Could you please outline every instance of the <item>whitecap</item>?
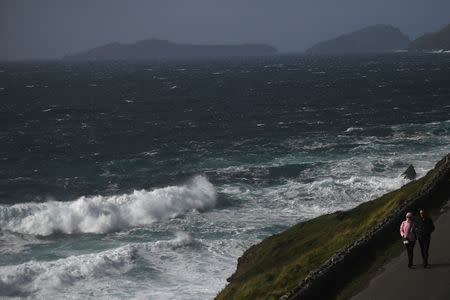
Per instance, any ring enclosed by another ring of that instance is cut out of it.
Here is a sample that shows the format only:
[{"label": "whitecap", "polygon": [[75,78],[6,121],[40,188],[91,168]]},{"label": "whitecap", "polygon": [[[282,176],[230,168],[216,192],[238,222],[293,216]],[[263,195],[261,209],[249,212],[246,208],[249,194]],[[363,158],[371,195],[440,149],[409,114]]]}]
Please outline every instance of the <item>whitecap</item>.
[{"label": "whitecap", "polygon": [[[165,240],[157,241],[153,243],[140,244],[140,249],[156,253],[160,252],[162,250],[175,250],[179,248],[183,248],[189,246],[200,245],[200,243],[190,236],[188,233],[180,231],[176,233],[175,239],[169,240]],[[142,254],[142,251],[139,253]],[[149,254],[153,255],[152,253]]]},{"label": "whitecap", "polygon": [[364,129],[360,127],[350,127],[346,129],[345,132],[361,131]]},{"label": "whitecap", "polygon": [[157,151],[147,151],[142,153],[141,154],[141,155],[146,156],[154,156],[160,153]]},{"label": "whitecap", "polygon": [[[147,298],[177,299],[180,286],[177,281],[182,280],[189,283],[190,291],[184,291],[192,295],[197,295],[199,290],[205,290],[204,283],[213,272],[217,272],[217,267],[224,268],[223,258],[203,251],[205,246],[202,241],[193,238],[185,232],[177,232],[175,237],[171,239],[140,243],[132,243],[94,253],[74,255],[51,261],[39,261],[33,260],[16,265],[0,266],[0,297],[29,297],[41,299],[63,299],[69,295],[73,299],[86,299],[86,292],[92,298],[118,299],[127,298],[136,299],[136,293],[142,292]],[[156,271],[161,280],[169,283],[172,290],[167,292],[160,285],[155,289],[148,287],[148,279],[130,281],[127,272],[138,269],[143,265]],[[224,279],[216,280],[213,287],[208,288],[208,294],[212,294],[225,283]],[[196,258],[185,262],[186,250]],[[234,265],[229,258],[226,262],[227,267]],[[195,253],[187,248],[196,247]],[[225,245],[222,249],[231,246]]]},{"label": "whitecap", "polygon": [[76,256],[72,256],[54,261],[31,261],[18,265],[4,266],[0,267],[0,296],[29,296],[41,291],[54,295],[54,291],[61,291],[81,280],[100,278],[107,276],[119,275],[129,270],[136,255],[137,250],[134,245],[127,245],[122,247],[105,251],[98,253]]},{"label": "whitecap", "polygon": [[44,203],[26,203],[9,206],[0,205],[0,227],[15,232],[46,236],[59,232],[67,234],[80,233],[104,233],[122,230],[133,227],[149,225],[157,221],[173,218],[192,210],[202,211],[214,207],[216,203],[216,191],[213,185],[203,176],[196,176],[189,183],[179,186],[171,186],[150,191],[144,190],[136,190],[130,194],[107,196],[82,197],[74,201],[66,202],[49,201]]}]

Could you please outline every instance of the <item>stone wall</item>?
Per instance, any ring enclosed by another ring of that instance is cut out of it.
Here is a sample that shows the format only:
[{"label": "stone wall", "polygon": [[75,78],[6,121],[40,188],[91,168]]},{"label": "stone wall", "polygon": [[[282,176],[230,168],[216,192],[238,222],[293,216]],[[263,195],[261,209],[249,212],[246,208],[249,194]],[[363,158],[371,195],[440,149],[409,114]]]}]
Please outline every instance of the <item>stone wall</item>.
[{"label": "stone wall", "polygon": [[[428,207],[427,203],[432,196],[437,194],[444,193],[449,194],[450,190],[449,180],[450,178],[450,154],[448,154],[445,159],[444,163],[429,183],[423,187],[420,193],[404,202],[381,222],[375,226],[361,238],[353,243],[348,245],[337,252],[328,260],[317,269],[313,271],[296,287],[279,299],[282,300],[305,299],[321,299],[326,292],[335,287],[336,279],[342,277],[357,264],[357,262],[366,259],[367,252],[377,246],[385,237],[393,232],[399,232],[400,225],[408,211],[416,211],[422,207]],[[443,200],[447,200],[447,195]]]}]

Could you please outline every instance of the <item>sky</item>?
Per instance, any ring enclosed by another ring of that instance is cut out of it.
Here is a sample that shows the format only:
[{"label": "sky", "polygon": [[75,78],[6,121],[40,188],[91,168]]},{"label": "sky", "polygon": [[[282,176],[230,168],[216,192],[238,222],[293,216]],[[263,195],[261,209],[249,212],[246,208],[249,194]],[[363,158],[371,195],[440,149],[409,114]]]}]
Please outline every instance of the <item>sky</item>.
[{"label": "sky", "polygon": [[416,38],[425,33],[436,31],[450,23],[450,0],[444,0],[27,0],[26,0],[0,0],[0,60],[46,59],[60,58],[64,56],[112,42],[130,43],[149,38],[159,38],[181,43],[212,44],[264,43],[274,46],[281,52],[301,52],[318,42],[374,24],[389,24],[397,27],[412,39]]}]

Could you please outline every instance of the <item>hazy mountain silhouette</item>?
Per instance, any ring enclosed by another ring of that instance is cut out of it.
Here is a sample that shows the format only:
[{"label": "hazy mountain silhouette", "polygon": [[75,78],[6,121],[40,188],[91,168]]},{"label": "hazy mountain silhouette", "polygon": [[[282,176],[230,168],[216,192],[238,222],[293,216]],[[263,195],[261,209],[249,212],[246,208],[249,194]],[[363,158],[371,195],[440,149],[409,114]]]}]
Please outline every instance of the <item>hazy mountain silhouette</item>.
[{"label": "hazy mountain silhouette", "polygon": [[131,44],[112,43],[71,55],[65,56],[64,59],[71,60],[136,60],[159,59],[182,58],[224,57],[229,56],[257,56],[272,55],[277,53],[277,49],[271,46],[263,44],[220,45],[204,45],[182,44],[174,43],[166,40],[152,39],[147,39]]},{"label": "hazy mountain silhouette", "polygon": [[422,36],[411,42],[409,46],[409,50],[450,50],[450,24],[449,24],[437,32],[426,34]]},{"label": "hazy mountain silhouette", "polygon": [[312,47],[306,50],[306,53],[311,54],[332,54],[355,53],[380,52],[387,52],[395,50],[404,49],[408,47],[410,41],[407,35],[403,34],[399,29],[392,26],[379,24],[366,27],[348,34],[345,34],[335,38],[317,43]]}]

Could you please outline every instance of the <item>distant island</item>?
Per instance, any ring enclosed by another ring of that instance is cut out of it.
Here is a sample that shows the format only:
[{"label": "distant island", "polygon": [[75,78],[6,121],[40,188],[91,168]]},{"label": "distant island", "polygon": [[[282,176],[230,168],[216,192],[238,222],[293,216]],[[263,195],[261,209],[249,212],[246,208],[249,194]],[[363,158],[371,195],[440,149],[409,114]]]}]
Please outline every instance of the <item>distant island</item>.
[{"label": "distant island", "polygon": [[408,50],[413,51],[450,51],[450,24],[449,24],[437,32],[433,33],[426,34],[418,38],[410,43]]},{"label": "distant island", "polygon": [[[231,57],[268,56],[278,54],[278,50],[274,47],[266,44],[213,45],[182,44],[154,38],[142,40],[132,44],[112,43],[63,57],[64,60],[84,61],[119,60],[144,60],[167,59],[193,59],[223,57]],[[335,38],[320,42],[305,51],[308,54],[352,54],[375,53],[392,52],[397,50],[420,51],[450,51],[450,24],[446,26],[437,32],[426,34],[411,42],[409,38],[397,28],[390,25],[379,24],[366,27],[350,33],[341,35]]]},{"label": "distant island", "polygon": [[345,34],[335,38],[318,43],[306,50],[306,54],[347,54],[380,52],[389,52],[397,50],[407,49],[410,42],[408,36],[401,32],[399,29],[389,25],[378,24],[366,27],[348,34]]},{"label": "distant island", "polygon": [[69,60],[142,60],[165,59],[190,58],[202,58],[248,56],[262,56],[273,55],[277,53],[277,49],[269,45],[261,44],[220,45],[205,45],[183,44],[176,43],[165,40],[155,39],[147,39],[131,44],[112,43],[75,54],[66,56],[62,59]]}]

